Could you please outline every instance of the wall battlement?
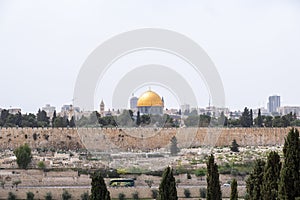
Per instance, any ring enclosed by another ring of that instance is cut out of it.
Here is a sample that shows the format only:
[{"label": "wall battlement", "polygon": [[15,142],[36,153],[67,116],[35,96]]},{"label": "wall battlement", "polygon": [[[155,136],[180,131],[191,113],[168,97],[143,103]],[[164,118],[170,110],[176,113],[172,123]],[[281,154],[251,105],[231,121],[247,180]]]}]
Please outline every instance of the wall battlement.
[{"label": "wall battlement", "polygon": [[148,150],[167,147],[170,143],[171,137],[176,136],[180,147],[215,146],[230,146],[234,138],[240,146],[258,146],[283,145],[285,136],[289,132],[290,128],[168,128],[164,129],[150,128],[0,128],[0,149],[13,149],[25,143],[29,144],[33,148],[50,148],[70,150],[74,150],[87,147],[90,149],[100,150],[113,149],[136,150]]}]

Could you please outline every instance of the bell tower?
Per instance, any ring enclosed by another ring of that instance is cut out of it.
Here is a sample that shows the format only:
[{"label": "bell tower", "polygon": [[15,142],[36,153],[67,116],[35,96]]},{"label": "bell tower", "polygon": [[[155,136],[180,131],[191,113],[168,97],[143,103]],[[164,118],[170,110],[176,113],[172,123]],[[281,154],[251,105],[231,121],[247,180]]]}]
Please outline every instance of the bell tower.
[{"label": "bell tower", "polygon": [[100,105],[100,114],[103,115],[105,110],[105,105],[103,101],[103,100],[102,98]]}]

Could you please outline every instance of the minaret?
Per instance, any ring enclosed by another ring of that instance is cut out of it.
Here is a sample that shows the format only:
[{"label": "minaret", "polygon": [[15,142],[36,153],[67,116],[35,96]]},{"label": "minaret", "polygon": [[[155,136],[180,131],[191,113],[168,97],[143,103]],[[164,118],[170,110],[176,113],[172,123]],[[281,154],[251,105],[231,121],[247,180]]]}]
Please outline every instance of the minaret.
[{"label": "minaret", "polygon": [[102,98],[100,105],[100,114],[103,115],[105,110],[105,105],[103,101],[103,100]]},{"label": "minaret", "polygon": [[164,108],[164,102],[165,104],[163,96],[162,99],[161,98],[163,105]]}]

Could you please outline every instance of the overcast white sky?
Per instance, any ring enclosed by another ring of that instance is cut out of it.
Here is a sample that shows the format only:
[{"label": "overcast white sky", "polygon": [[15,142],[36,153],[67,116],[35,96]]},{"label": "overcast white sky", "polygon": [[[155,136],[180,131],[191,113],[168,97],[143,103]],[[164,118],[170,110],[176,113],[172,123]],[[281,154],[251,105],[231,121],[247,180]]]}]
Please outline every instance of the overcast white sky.
[{"label": "overcast white sky", "polygon": [[[205,1],[193,0],[157,0],[81,1],[74,0],[24,1],[0,0],[0,108],[21,107],[24,112],[36,112],[38,108],[48,103],[55,105],[59,111],[62,104],[71,102],[76,78],[81,66],[90,53],[105,40],[120,33],[138,28],[151,27],[169,29],[183,34],[194,40],[204,49],[214,62],[221,76],[225,90],[227,106],[232,109],[241,109],[245,106],[255,108],[261,106],[266,106],[268,96],[274,94],[282,95],[282,104],[287,105],[300,105],[299,79],[300,75],[300,4],[298,0],[273,1],[267,0],[235,1],[209,0]],[[204,94],[200,106],[206,106],[209,98]],[[110,97],[96,94],[96,98],[103,98],[108,102]],[[169,101],[169,108],[177,105]],[[166,94],[168,100],[173,99]]]}]

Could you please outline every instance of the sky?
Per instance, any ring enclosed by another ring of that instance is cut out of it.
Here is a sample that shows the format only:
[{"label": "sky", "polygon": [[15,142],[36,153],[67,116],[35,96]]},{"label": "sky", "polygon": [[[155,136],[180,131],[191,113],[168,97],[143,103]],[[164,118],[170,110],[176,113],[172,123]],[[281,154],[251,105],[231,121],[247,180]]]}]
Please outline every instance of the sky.
[{"label": "sky", "polygon": [[[203,1],[199,0],[129,0],[91,1],[77,0],[25,1],[1,0],[0,5],[0,108],[18,107],[22,108],[22,112],[35,112],[47,103],[56,106],[58,111],[62,105],[72,102],[76,79],[83,64],[91,53],[100,45],[111,37],[127,31],[143,28],[159,28],[171,30],[185,35],[200,45],[214,62],[222,80],[226,97],[226,106],[233,110],[241,110],[246,106],[253,108],[266,107],[268,96],[276,94],[281,95],[282,105],[300,105],[300,93],[298,88],[300,71],[300,3],[296,0],[268,0],[264,1],[254,0],[237,1],[233,0],[226,1],[218,0]],[[107,107],[111,107],[111,95],[115,85],[122,76],[118,71],[118,67],[125,63],[134,66],[145,61],[146,65],[151,59],[158,63],[168,63],[179,70],[185,65],[173,57],[155,52],[145,52],[140,54],[131,55],[115,64],[99,83],[95,96],[95,110],[102,98],[106,103]],[[208,106],[209,94],[202,80],[195,80],[198,84],[191,82],[199,103],[199,107]],[[169,108],[176,107],[183,102],[176,101],[176,96],[165,88],[153,85],[153,89],[163,96]],[[134,93],[137,97],[150,86],[136,86]],[[193,79],[193,71],[185,70],[183,76],[188,80]]]}]

